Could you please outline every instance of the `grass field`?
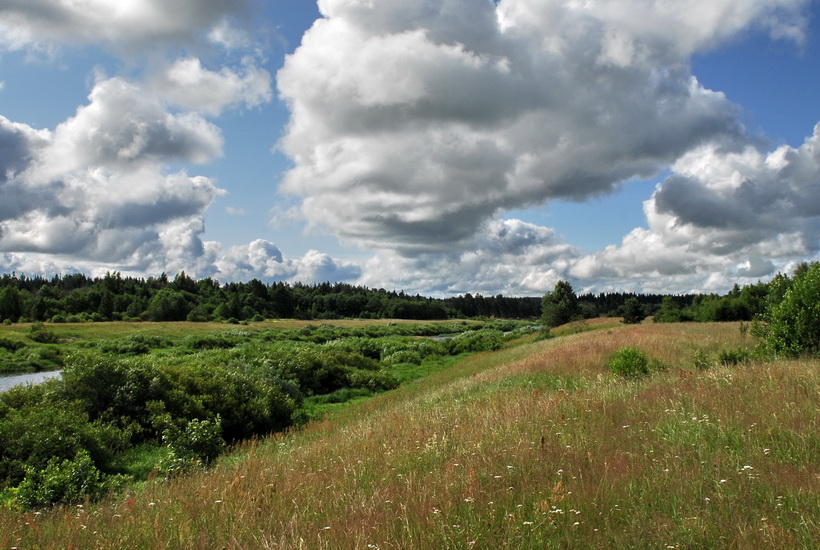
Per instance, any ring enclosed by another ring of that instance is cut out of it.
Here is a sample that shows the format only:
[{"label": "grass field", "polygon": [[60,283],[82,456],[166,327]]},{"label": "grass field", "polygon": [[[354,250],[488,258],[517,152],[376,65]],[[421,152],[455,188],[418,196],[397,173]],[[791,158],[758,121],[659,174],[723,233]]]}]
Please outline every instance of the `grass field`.
[{"label": "grass field", "polygon": [[[735,324],[651,324],[598,327],[590,325],[552,332],[567,335],[475,355],[393,391],[351,404],[302,429],[242,445],[208,471],[169,481],[151,481],[118,497],[74,507],[22,514],[0,509],[0,548],[358,548],[381,549],[512,548],[816,548],[820,546],[820,464],[818,360],[751,362],[728,366],[717,364],[721,352],[755,345]],[[667,369],[640,380],[620,380],[607,371],[607,357],[622,346],[635,346]]]}]

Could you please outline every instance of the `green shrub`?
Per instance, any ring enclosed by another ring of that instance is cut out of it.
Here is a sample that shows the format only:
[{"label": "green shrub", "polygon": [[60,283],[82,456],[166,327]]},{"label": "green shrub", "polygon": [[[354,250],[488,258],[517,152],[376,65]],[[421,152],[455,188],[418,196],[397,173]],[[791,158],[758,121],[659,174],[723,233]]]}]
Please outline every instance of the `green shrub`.
[{"label": "green shrub", "polygon": [[744,348],[739,348],[732,350],[724,350],[719,353],[718,357],[718,361],[721,365],[730,366],[746,363],[751,359],[752,353],[748,350]]},{"label": "green shrub", "polygon": [[355,369],[348,374],[348,384],[350,388],[364,388],[373,391],[383,391],[396,388],[399,384],[398,379],[390,373],[383,371],[374,371]]},{"label": "green shrub", "polygon": [[34,341],[40,343],[54,343],[58,342],[58,336],[44,327],[42,323],[33,323],[30,328],[29,338]]},{"label": "green shrub", "polygon": [[713,366],[714,362],[710,355],[702,349],[699,348],[694,351],[692,359],[693,366],[699,370],[707,370]]},{"label": "green shrub", "polygon": [[25,343],[18,341],[8,339],[4,338],[0,338],[0,347],[9,351],[14,352],[24,347],[25,347]]},{"label": "green shrub", "polygon": [[772,353],[796,356],[806,353],[820,353],[820,263],[814,262],[799,269],[788,289],[780,302],[772,304],[767,311],[769,326],[766,332],[766,345]]},{"label": "green shrub", "polygon": [[195,336],[191,335],[184,339],[184,345],[192,349],[200,350],[205,349],[228,349],[236,346],[238,342],[223,336]]},{"label": "green shrub", "polygon": [[196,460],[206,465],[210,463],[222,453],[225,447],[225,442],[222,436],[221,418],[218,414],[214,420],[202,420],[194,419],[189,421],[182,430],[174,425],[167,427],[163,434],[163,442],[173,453],[177,457],[189,460]]},{"label": "green shrub", "polygon": [[650,363],[648,358],[640,349],[632,347],[625,347],[616,351],[612,358],[608,361],[608,367],[611,372],[616,375],[627,378],[635,378],[647,375],[650,371]]},{"label": "green shrub", "polygon": [[44,469],[38,470],[27,466],[26,477],[17,489],[17,502],[25,508],[43,507],[53,504],[73,504],[83,502],[87,497],[96,498],[127,480],[122,476],[104,476],[96,467],[87,451],[81,449],[73,459],[60,459],[55,457],[50,460]]},{"label": "green shrub", "polygon": [[150,336],[142,334],[132,334],[123,338],[114,340],[103,340],[98,345],[101,351],[108,353],[113,353],[123,355],[139,355],[148,353],[151,349],[170,346],[172,342],[157,336]]}]

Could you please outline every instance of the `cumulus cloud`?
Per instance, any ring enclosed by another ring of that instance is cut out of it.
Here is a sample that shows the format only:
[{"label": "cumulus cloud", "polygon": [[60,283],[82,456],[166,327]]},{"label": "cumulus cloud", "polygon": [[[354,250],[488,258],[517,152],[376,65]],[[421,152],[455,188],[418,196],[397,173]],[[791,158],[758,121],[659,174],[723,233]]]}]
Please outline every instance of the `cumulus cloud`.
[{"label": "cumulus cloud", "polygon": [[491,294],[522,295],[538,294],[553,287],[558,280],[567,277],[567,271],[580,256],[580,251],[562,241],[552,229],[516,219],[492,220],[484,224],[468,245],[460,250],[454,250],[446,254],[436,253],[425,253],[410,257],[384,250],[366,264],[362,278],[363,284],[374,287],[402,288],[408,291],[439,295],[482,292]]},{"label": "cumulus cloud", "polygon": [[[776,266],[769,258],[816,252],[813,205],[819,204],[810,183],[817,182],[816,136],[799,149],[782,148],[768,155],[758,150],[742,124],[742,110],[719,92],[704,88],[690,70],[690,58],[754,28],[799,44],[805,37],[805,0],[725,0],[576,2],[547,0],[361,2],[357,0],[319,0],[322,15],[278,74],[278,90],[291,109],[291,122],[278,147],[294,161],[280,188],[302,199],[302,213],[310,224],[326,227],[343,240],[380,251],[366,271],[365,280],[419,278],[421,288],[479,288],[482,281],[496,281],[492,288],[545,290],[556,276],[575,277],[596,285],[606,278],[628,284],[637,277],[664,277],[678,288],[688,280],[716,286],[715,270],[749,278]],[[646,205],[648,228],[636,228],[621,244],[587,257],[543,234],[547,228],[512,229],[513,220],[502,221],[505,211],[541,205],[555,199],[580,201],[615,190],[631,179],[652,177],[672,166],[672,175]],[[522,240],[526,234],[540,244],[516,256],[518,241],[509,242],[499,228]],[[561,253],[535,261],[545,241]],[[709,170],[745,174],[741,182]]]},{"label": "cumulus cloud", "polygon": [[232,247],[218,258],[215,264],[216,269],[215,276],[223,280],[248,280],[256,278],[268,283],[275,281],[303,282],[352,281],[358,279],[361,274],[361,268],[354,263],[336,260],[326,254],[313,250],[308,251],[302,258],[286,259],[275,244],[262,239],[258,239],[246,245]]},{"label": "cumulus cloud", "polygon": [[226,108],[238,106],[255,107],[272,100],[271,77],[268,72],[249,63],[244,64],[238,72],[228,67],[224,67],[218,72],[205,69],[198,58],[189,57],[177,61],[162,71],[152,76],[152,87],[159,95],[172,104],[181,107],[205,112],[215,116]]},{"label": "cumulus cloud", "polygon": [[172,2],[161,0],[133,0],[118,2],[106,0],[88,0],[81,2],[69,0],[9,0],[0,5],[0,44],[8,49],[47,48],[54,44],[103,43],[116,49],[135,50],[201,41],[211,33],[213,39],[232,36],[228,20],[242,14],[249,4],[246,0],[180,0]]},{"label": "cumulus cloud", "polygon": [[[224,138],[220,129],[206,117],[217,117],[227,109],[256,107],[272,100],[271,75],[259,66],[262,61],[258,51],[241,53],[256,46],[246,30],[247,0],[184,0],[172,3],[155,0],[135,0],[126,2],[30,0],[7,2],[0,6],[0,50],[56,51],[64,45],[95,45],[127,60],[128,69],[143,76],[109,77],[97,73],[85,105],[79,106],[74,115],[52,129],[40,130],[0,117],[0,247],[3,269],[47,273],[78,269],[96,273],[116,268],[126,273],[146,274],[186,270],[204,277],[219,272],[217,264],[224,255],[219,243],[203,241],[205,211],[223,192],[210,177],[188,174],[188,166],[208,163],[222,155]],[[209,58],[218,68],[206,68],[200,59],[189,54],[174,61],[175,51],[198,52],[205,43],[218,44],[223,50],[210,49]],[[234,53],[242,54],[240,62],[230,63]]]},{"label": "cumulus cloud", "polygon": [[183,250],[194,256],[202,246],[197,235],[186,246],[162,247],[163,233],[174,233],[174,225],[195,223],[215,197],[222,193],[207,177],[187,175],[184,171],[167,173],[164,166],[173,161],[204,162],[221,154],[222,138],[217,128],[194,113],[170,114],[153,98],[118,77],[97,83],[89,96],[89,104],[78,108],[76,115],[58,126],[54,131],[40,130],[0,117],[0,188],[4,199],[0,208],[0,250],[62,255],[85,260],[138,265],[161,248],[171,253]]},{"label": "cumulus cloud", "polygon": [[622,243],[581,259],[570,271],[574,276],[585,279],[618,278],[677,277],[697,273],[701,277],[688,279],[695,288],[680,288],[681,291],[722,289],[735,278],[755,279],[768,276],[800,260],[816,257],[820,244],[820,124],[811,136],[798,148],[785,145],[767,153],[751,146],[727,150],[724,146],[709,144],[683,155],[672,167],[673,171],[644,205],[649,229],[636,229],[624,238]]},{"label": "cumulus cloud", "polygon": [[689,71],[688,57],[758,23],[781,35],[799,35],[800,19],[794,14],[804,2],[718,1],[614,3],[505,0],[501,2],[454,0],[440,2],[325,0],[318,2],[324,18],[315,23],[278,75],[279,92],[292,108],[291,123],[279,146],[295,161],[282,184],[283,190],[303,198],[303,212],[309,221],[329,227],[339,236],[367,247],[390,248],[408,256],[466,246],[482,225],[504,210],[542,204],[557,197],[579,200],[614,190],[621,182],[637,176],[648,177],[705,142],[742,140],[745,132],[738,120],[739,110],[721,94],[703,88]]}]

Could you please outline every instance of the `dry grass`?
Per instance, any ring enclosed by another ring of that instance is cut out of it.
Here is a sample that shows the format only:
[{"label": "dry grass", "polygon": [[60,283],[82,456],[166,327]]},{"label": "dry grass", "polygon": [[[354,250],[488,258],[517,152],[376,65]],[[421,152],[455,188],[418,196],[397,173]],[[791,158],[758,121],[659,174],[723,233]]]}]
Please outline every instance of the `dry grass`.
[{"label": "dry grass", "polygon": [[[244,445],[210,471],[169,482],[153,482],[121,498],[33,515],[0,511],[0,547],[43,548],[544,548],[810,548],[819,546],[818,361],[778,362],[698,371],[690,367],[694,350],[714,351],[743,344],[736,325],[641,325],[573,335],[472,357],[446,371],[358,405],[303,430]],[[631,383],[615,379],[606,371],[606,355],[628,344],[673,367],[648,379]]]}]

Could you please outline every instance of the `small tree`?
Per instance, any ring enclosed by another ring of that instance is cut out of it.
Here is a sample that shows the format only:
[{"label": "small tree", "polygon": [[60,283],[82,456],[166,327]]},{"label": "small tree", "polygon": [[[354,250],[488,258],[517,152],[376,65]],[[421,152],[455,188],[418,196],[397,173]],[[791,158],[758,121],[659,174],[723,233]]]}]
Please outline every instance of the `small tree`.
[{"label": "small tree", "polygon": [[556,327],[582,318],[580,306],[571,284],[565,281],[559,281],[552,292],[545,295],[542,300],[542,316],[541,321],[544,328]]},{"label": "small tree", "polygon": [[637,298],[631,297],[624,303],[624,309],[623,322],[626,324],[637,324],[642,322],[646,318],[646,314]]}]

